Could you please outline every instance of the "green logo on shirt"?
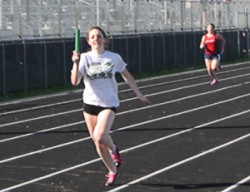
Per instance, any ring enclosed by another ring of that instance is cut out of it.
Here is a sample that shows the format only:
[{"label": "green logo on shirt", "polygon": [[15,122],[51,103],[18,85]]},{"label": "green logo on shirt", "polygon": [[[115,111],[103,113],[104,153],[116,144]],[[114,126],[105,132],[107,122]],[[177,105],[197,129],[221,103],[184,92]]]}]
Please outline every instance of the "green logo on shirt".
[{"label": "green logo on shirt", "polygon": [[98,63],[88,63],[87,66],[88,70],[87,75],[89,78],[93,80],[94,79],[108,78],[112,78],[113,76],[112,71],[114,66],[115,65],[109,62],[105,62],[101,63],[97,62]]}]

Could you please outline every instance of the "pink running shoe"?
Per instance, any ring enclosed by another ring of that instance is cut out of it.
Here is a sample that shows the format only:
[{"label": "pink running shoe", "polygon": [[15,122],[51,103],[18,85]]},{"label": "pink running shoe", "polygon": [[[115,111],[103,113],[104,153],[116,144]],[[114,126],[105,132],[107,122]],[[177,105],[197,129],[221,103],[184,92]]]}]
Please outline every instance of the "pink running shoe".
[{"label": "pink running shoe", "polygon": [[221,65],[218,65],[217,70],[221,70]]},{"label": "pink running shoe", "polygon": [[122,164],[124,164],[124,163],[121,158],[121,156],[119,152],[119,150],[116,146],[115,152],[111,154],[111,156],[113,160],[116,167],[118,167]]},{"label": "pink running shoe", "polygon": [[214,78],[210,84],[211,85],[215,85],[219,82],[215,79]]},{"label": "pink running shoe", "polygon": [[106,184],[105,182],[105,186],[112,186],[114,184],[116,179],[118,175],[118,171],[117,173],[110,173],[105,175],[107,179]]}]

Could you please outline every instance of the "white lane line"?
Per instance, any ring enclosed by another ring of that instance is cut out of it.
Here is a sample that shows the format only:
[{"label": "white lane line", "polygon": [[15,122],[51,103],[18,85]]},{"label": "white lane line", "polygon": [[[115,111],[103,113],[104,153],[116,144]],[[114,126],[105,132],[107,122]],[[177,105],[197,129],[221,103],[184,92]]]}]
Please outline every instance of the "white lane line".
[{"label": "white lane line", "polygon": [[[77,112],[82,111],[82,108],[78,109],[77,109],[69,111],[58,113],[42,116],[28,119],[17,121],[10,123],[8,123],[0,125],[0,128],[21,123],[24,123],[37,120],[41,120],[41,119],[53,117],[67,114]],[[207,82],[202,83],[196,84],[195,84],[187,86],[180,87],[173,89],[168,90],[160,92],[149,94],[145,95],[148,97],[163,94],[172,92],[184,89],[191,88],[207,84]],[[234,77],[226,78],[219,81],[224,81],[232,79],[239,78],[243,77],[248,76],[250,75],[250,73],[246,73],[248,74],[235,76]],[[121,100],[120,103],[129,101],[137,99],[137,97],[133,97],[133,98]]]},{"label": "white lane line", "polygon": [[[9,112],[4,112],[0,113],[0,116],[17,113],[33,110],[46,108],[60,105],[67,104],[75,102],[79,102],[83,99],[76,99],[74,100],[66,101],[62,102],[58,102],[53,104],[44,105],[33,107],[17,110],[7,111]],[[207,77],[207,75],[199,75],[201,76],[196,76],[194,77],[176,80],[160,83],[150,85],[142,86],[138,87],[141,89],[143,89],[158,86],[160,86],[168,84],[182,82],[190,80],[198,79],[200,78]],[[233,72],[246,69],[250,67],[243,67],[245,68],[240,68],[224,72],[220,72],[220,74],[230,73]],[[145,80],[146,81],[164,78],[165,78],[171,75],[163,75],[165,76],[160,76]],[[52,97],[57,96],[63,96],[67,94],[67,93],[63,93],[59,94],[56,94],[51,96]],[[131,91],[131,89],[127,89],[123,90],[120,90],[119,93],[122,93]],[[45,96],[40,98],[43,99],[49,98],[51,97],[50,96]],[[11,104],[13,103],[3,103],[5,104],[0,104],[0,106],[7,105],[7,104]],[[31,99],[27,101],[32,101],[37,99]],[[19,102],[15,102],[12,104],[19,103],[21,103],[21,101]],[[194,72],[194,73],[199,71],[198,70]],[[118,85],[125,84],[123,83],[122,83]],[[82,90],[78,91],[79,92],[83,91]],[[26,100],[22,100],[23,102]],[[144,80],[140,81],[143,82],[143,81]],[[188,73],[190,73],[189,71]],[[69,91],[68,93],[69,94]]]},{"label": "white lane line", "polygon": [[[173,117],[181,115],[192,112],[207,108],[221,104],[222,104],[232,101],[243,98],[243,97],[247,97],[250,96],[250,93],[247,94],[239,96],[226,100],[221,101],[207,105],[198,107],[196,108],[191,109],[177,113],[169,115],[162,117],[157,118],[150,120],[135,124],[134,125],[134,126],[138,126],[146,124],[151,123],[162,120],[172,117]],[[128,128],[126,127],[122,128],[118,129],[120,130],[123,130]]]},{"label": "white lane line", "polygon": [[35,97],[30,98],[26,98],[13,101],[0,103],[0,107],[3,106],[14,104],[16,104],[24,102],[32,101],[36,100],[45,99],[53,97],[63,96],[68,94],[70,92],[63,92],[65,93],[60,93],[48,95]]},{"label": "white lane line", "polygon": [[[222,91],[229,89],[234,88],[241,86],[241,84],[237,84],[237,85],[225,87],[223,88],[207,92],[205,92],[198,94],[191,95],[177,99],[155,104],[149,106],[145,106],[140,108],[133,109],[122,112],[117,113],[116,116],[117,116],[133,112],[155,107],[172,103],[177,102],[188,99],[193,98],[204,95],[209,94],[210,94]],[[68,127],[81,124],[81,123],[85,123],[85,121],[81,121],[77,122],[68,124],[64,124],[64,125],[51,128],[50,128],[35,132],[24,134],[17,136],[4,139],[0,140],[0,144],[1,143],[13,140],[30,136],[40,133],[43,133],[55,130],[62,129],[66,127]],[[81,110],[83,109],[78,109]]]},{"label": "white lane line", "polygon": [[86,121],[80,121],[72,123],[59,126],[46,129],[34,132],[24,134],[12,137],[7,138],[0,140],[0,143],[2,143],[18,139],[26,137],[31,136],[42,133],[46,133],[52,131],[66,128],[77,125],[84,123]]},{"label": "white lane line", "polygon": [[57,113],[43,116],[32,118],[23,120],[17,121],[10,123],[8,123],[0,125],[0,128],[13,125],[23,123],[32,122],[30,121],[40,120],[42,119],[54,117],[67,114],[72,113],[78,112],[81,110],[79,109],[74,109],[76,110],[72,110],[64,112]]},{"label": "white lane line", "polygon": [[239,187],[239,186],[244,184],[248,182],[249,180],[250,182],[250,174],[249,176],[245,178],[233,185],[221,191],[222,192],[232,192],[232,190]]},{"label": "white lane line", "polygon": [[249,137],[250,137],[250,133],[245,135],[231,141],[218,146],[211,149],[198,154],[183,160],[168,166],[156,171],[142,177],[132,181],[119,187],[113,189],[108,191],[109,192],[116,192],[129,187],[132,185],[139,183],[145,180],[160,174],[174,168],[178,166],[180,166],[186,163],[201,157],[209,154],[236,143],[241,141]]},{"label": "white lane line", "polygon": [[9,192],[11,190],[19,188],[27,185],[33,183],[49,178],[59,174],[67,172],[75,169],[80,168],[99,161],[101,159],[97,158],[99,159],[95,159],[91,161],[71,167],[64,169],[60,171],[58,171],[48,175],[46,175],[42,177],[37,178],[26,182],[15,185],[11,187],[10,187],[0,190],[0,192]]},{"label": "white lane line", "polygon": [[176,136],[180,136],[181,135],[195,130],[198,129],[211,125],[217,123],[227,120],[243,115],[250,113],[250,110],[247,110],[245,111],[231,115],[212,121],[211,121],[207,123],[202,124],[189,129],[185,129],[185,130],[174,133],[170,135],[168,135],[164,137],[157,139],[141,144],[134,147],[132,147],[126,150],[123,150],[121,151],[122,153],[137,149],[152,144],[168,139]]},{"label": "white lane line", "polygon": [[[110,133],[119,132],[117,131],[125,130],[142,125],[149,124],[147,123],[152,123],[158,121],[181,115],[192,112],[207,108],[213,106],[225,103],[239,99],[243,98],[244,97],[250,96],[250,93],[245,95],[237,96],[237,97],[226,100],[221,101],[216,103],[214,103],[196,108],[191,109],[177,113],[168,115],[163,117],[153,119],[146,121],[140,123],[134,124],[116,129],[117,130],[110,131]],[[74,144],[78,142],[82,142],[82,141],[90,139],[90,137],[88,137],[74,141],[70,141],[72,142],[65,143],[51,147],[40,150],[35,151],[24,154],[10,158],[3,160],[0,161],[0,164],[26,157],[40,153],[45,152],[50,150],[60,148],[69,145]]]},{"label": "white lane line", "polygon": [[[76,90],[72,90],[60,93],[51,94],[42,96],[38,96],[29,98],[20,99],[12,101],[6,102],[4,102],[0,103],[0,107],[3,106],[7,105],[16,104],[24,102],[32,101],[37,100],[50,98],[54,97],[67,95],[70,93],[77,93],[82,92],[82,89],[74,89]],[[164,78],[167,77],[178,76],[184,74],[195,73],[203,71],[205,71],[205,69],[198,69],[196,70],[186,71],[184,72],[171,74],[163,75],[155,77],[151,77],[142,79],[135,80],[138,82],[142,82],[149,81],[156,79]],[[235,66],[243,65],[247,65],[250,63],[248,62],[239,62],[241,63],[228,64],[222,67],[225,68],[229,68]],[[126,83],[123,82],[122,83],[118,83],[122,85]]]},{"label": "white lane line", "polygon": [[[136,149],[147,146],[151,144],[159,142],[165,139],[166,139],[183,134],[195,130],[193,129],[198,129],[212,124],[226,120],[232,118],[249,113],[250,111],[250,110],[249,110],[235,114],[222,118],[210,122],[202,125],[197,126],[193,128],[181,131],[177,133],[160,138],[132,147],[121,151],[121,153],[123,153],[135,150]],[[4,189],[0,190],[0,192],[8,192],[11,190],[19,188],[36,182],[55,176],[66,172],[71,171],[75,169],[83,167],[96,162],[100,161],[100,158],[98,158],[87,162],[70,167],[47,175],[30,180],[23,183],[18,184]]]},{"label": "white lane line", "polygon": [[[51,107],[59,105],[67,104],[75,102],[79,102],[83,99],[77,99],[68,101],[60,102],[53,104],[44,105],[35,107],[26,108],[24,109],[16,110],[5,112],[0,113],[0,116],[11,114],[23,112],[37,109],[41,109],[49,107]],[[170,81],[161,83],[153,84],[154,85],[149,85],[138,87],[141,89],[153,87],[159,86],[167,84],[175,83],[180,82],[184,82],[188,80],[199,79],[197,78],[205,77],[205,75],[201,76],[198,76],[190,78],[183,79]],[[131,91],[131,89],[127,89],[119,91],[119,93],[122,93]],[[121,102],[123,102],[122,100]]]},{"label": "white lane line", "polygon": [[[170,74],[163,75],[157,76],[141,79],[135,80],[138,82],[145,82],[154,80],[159,79],[170,77],[174,77],[182,75],[190,74],[194,74],[202,72],[206,72],[206,69],[204,68],[200,69],[198,69],[186,71],[178,73]],[[217,73],[220,74],[225,74],[233,72],[240,71],[245,69],[249,69],[250,67],[249,65],[250,63],[249,61],[245,62],[244,62],[232,64],[223,65],[223,69],[230,68],[236,66],[238,66],[243,65],[241,66],[248,65],[244,67],[239,67],[235,69],[229,69],[226,71],[222,70]],[[198,77],[207,77],[207,75],[201,75]],[[177,80],[176,80],[177,82],[179,81]],[[125,84],[127,83],[122,83]]]},{"label": "white lane line", "polygon": [[25,112],[27,111],[40,109],[47,108],[60,105],[68,104],[76,102],[81,101],[81,99],[76,99],[68,101],[54,103],[52,104],[43,105],[34,107],[31,107],[23,109],[8,111],[9,112],[4,112],[0,113],[0,116],[8,115],[11,114]]},{"label": "white lane line", "polygon": [[[193,80],[203,78],[208,76],[206,75],[201,75],[199,76],[191,77],[189,78],[176,80],[165,82],[154,84],[150,85],[140,86],[140,89],[148,88],[152,87],[159,86],[173,83],[184,82],[189,80]],[[248,69],[250,68],[250,66],[248,67],[247,67],[235,69],[228,71],[224,71],[217,73],[220,74],[225,74],[229,73],[243,70]],[[126,90],[123,91],[126,92],[129,90],[132,90],[130,89]],[[226,77],[225,79],[227,79]]]},{"label": "white lane line", "polygon": [[76,140],[69,142],[54,146],[50,147],[40,150],[35,151],[20,155],[16,156],[6,159],[0,161],[0,165],[1,164],[15,160],[23,158],[37,154],[41,154],[41,153],[55,149],[60,148],[73,144],[84,141],[85,140],[91,139],[89,138],[91,137],[87,137],[85,138]]}]

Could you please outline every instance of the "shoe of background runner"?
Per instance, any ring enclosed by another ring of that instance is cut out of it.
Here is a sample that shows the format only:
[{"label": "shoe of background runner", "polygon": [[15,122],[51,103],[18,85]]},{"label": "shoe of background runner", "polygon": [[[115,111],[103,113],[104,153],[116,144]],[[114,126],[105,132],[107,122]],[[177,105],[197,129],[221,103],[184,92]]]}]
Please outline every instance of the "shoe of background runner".
[{"label": "shoe of background runner", "polygon": [[213,79],[210,84],[211,85],[215,85],[219,82],[215,79]]},{"label": "shoe of background runner", "polygon": [[218,60],[219,63],[221,59],[221,55],[219,54],[217,54]]},{"label": "shoe of background runner", "polygon": [[113,160],[116,167],[118,167],[122,164],[124,163],[121,158],[121,156],[119,152],[119,150],[116,146],[115,152],[111,154],[111,156]]},{"label": "shoe of background runner", "polygon": [[221,58],[221,54],[217,54],[218,59],[217,64],[216,70],[218,70],[218,72],[221,68],[220,62]]},{"label": "shoe of background runner", "polygon": [[109,173],[105,175],[107,179],[106,184],[105,182],[105,186],[112,186],[115,182],[116,179],[118,175],[118,171],[117,173]]}]

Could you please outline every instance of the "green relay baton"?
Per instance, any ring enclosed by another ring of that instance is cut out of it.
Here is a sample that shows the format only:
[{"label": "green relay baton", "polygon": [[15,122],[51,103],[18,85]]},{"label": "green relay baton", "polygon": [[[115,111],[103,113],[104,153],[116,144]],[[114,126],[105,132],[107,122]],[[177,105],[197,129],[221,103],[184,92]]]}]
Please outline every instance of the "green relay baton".
[{"label": "green relay baton", "polygon": [[81,30],[77,29],[75,31],[75,51],[78,51],[76,52],[80,54],[80,31]]}]

